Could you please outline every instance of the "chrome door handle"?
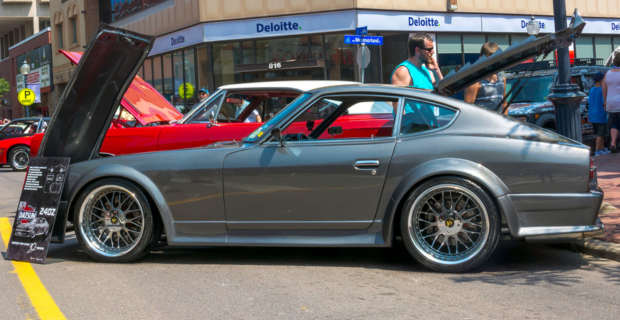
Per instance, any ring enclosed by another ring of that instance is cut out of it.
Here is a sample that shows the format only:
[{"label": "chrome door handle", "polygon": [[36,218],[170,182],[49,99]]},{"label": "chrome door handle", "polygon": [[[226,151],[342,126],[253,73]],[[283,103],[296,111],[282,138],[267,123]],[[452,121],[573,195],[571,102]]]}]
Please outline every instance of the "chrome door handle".
[{"label": "chrome door handle", "polygon": [[380,161],[378,160],[359,160],[355,162],[354,167],[357,169],[367,169],[378,168],[380,164]]}]

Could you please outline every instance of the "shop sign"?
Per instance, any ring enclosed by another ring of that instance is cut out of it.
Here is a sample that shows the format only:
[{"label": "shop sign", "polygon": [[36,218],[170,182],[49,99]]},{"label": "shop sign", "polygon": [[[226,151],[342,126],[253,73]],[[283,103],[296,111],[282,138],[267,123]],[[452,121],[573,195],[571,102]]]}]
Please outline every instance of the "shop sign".
[{"label": "shop sign", "polygon": [[53,227],[56,219],[61,194],[63,189],[70,158],[55,158],[35,157],[30,159],[29,167],[18,205],[11,235],[4,259],[44,264],[52,234]]},{"label": "shop sign", "polygon": [[193,97],[194,93],[194,89],[193,85],[189,83],[184,83],[186,84],[183,84],[178,87],[178,91],[179,97],[183,98],[184,99],[190,99]]},{"label": "shop sign", "polygon": [[617,35],[620,34],[620,19],[598,19],[584,18],[586,25],[582,33],[585,34],[613,34]]},{"label": "shop sign", "polygon": [[342,12],[336,12],[269,18],[253,19],[237,21],[209,23],[203,24],[204,41],[221,41],[247,39],[261,38],[277,36],[293,36],[302,34],[319,33],[342,31],[349,31],[355,29],[355,11],[344,11]]},{"label": "shop sign", "polygon": [[[482,15],[482,31],[485,32],[514,33],[527,35],[527,23],[531,20],[531,16],[518,16],[496,15]],[[542,17],[536,16],[535,18],[539,25],[541,34],[551,33],[555,33],[554,21],[553,17]]]},{"label": "shop sign", "polygon": [[197,25],[183,30],[159,37],[155,41],[152,49],[149,56],[182,48],[200,43],[203,41],[203,29],[201,25]]},{"label": "shop sign", "polygon": [[410,31],[451,32],[482,32],[481,15],[459,14],[444,14],[434,13],[430,14],[421,12],[387,12],[359,11],[357,22],[359,26],[367,26],[370,31]]}]

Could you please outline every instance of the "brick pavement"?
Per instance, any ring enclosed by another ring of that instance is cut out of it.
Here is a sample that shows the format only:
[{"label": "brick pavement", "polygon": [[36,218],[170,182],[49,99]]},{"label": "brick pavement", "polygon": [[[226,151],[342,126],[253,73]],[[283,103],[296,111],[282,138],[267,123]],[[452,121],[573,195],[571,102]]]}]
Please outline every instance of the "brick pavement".
[{"label": "brick pavement", "polygon": [[605,236],[598,238],[605,241],[610,241],[620,243],[620,208],[620,181],[620,153],[602,156],[594,157],[594,164],[597,168],[598,178],[598,183],[605,193],[604,202],[611,204],[605,206],[599,215],[605,226]]}]

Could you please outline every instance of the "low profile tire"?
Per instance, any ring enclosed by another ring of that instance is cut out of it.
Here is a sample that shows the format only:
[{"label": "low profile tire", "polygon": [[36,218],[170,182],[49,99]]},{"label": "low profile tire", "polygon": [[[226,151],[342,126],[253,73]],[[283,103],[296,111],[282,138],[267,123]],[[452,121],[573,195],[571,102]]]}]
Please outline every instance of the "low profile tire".
[{"label": "low profile tire", "polygon": [[442,272],[464,272],[481,264],[490,256],[495,249],[499,240],[501,218],[495,203],[487,193],[476,184],[469,180],[457,177],[439,177],[430,180],[418,187],[408,198],[401,217],[401,229],[403,241],[410,254],[421,264],[431,269]]},{"label": "low profile tire", "polygon": [[74,218],[75,233],[81,246],[90,257],[103,262],[119,263],[133,261],[145,256],[158,241],[162,231],[161,223],[153,215],[149,202],[143,192],[133,183],[120,179],[111,178],[98,181],[86,188],[82,193],[75,207]]},{"label": "low profile tire", "polygon": [[29,147],[19,146],[20,147],[13,148],[10,152],[8,161],[13,171],[25,171],[28,167],[29,162],[30,158],[30,151]]}]

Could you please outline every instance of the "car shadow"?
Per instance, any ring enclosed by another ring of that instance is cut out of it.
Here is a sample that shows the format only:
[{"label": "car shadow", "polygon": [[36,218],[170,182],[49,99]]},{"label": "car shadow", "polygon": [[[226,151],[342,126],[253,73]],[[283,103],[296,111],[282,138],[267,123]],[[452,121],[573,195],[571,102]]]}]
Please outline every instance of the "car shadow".
[{"label": "car shadow", "polygon": [[[405,272],[419,272],[426,273],[433,272],[416,262],[408,253],[402,244],[398,243],[394,248],[302,248],[244,247],[173,247],[162,245],[155,248],[144,258],[130,264],[231,265],[251,265],[262,266],[266,265],[316,267],[336,267],[374,269]],[[501,242],[491,257],[479,267],[465,273],[457,274],[446,274],[445,278],[451,279],[455,283],[479,282],[507,286],[530,286],[542,284],[558,286],[567,286],[583,282],[582,273],[570,272],[576,270],[604,272],[606,280],[620,284],[620,264],[615,262],[543,245],[535,245],[516,242]],[[99,263],[89,257],[80,247],[74,235],[70,235],[63,245],[53,244],[48,251],[48,261],[55,263],[66,261],[89,263]]]}]

